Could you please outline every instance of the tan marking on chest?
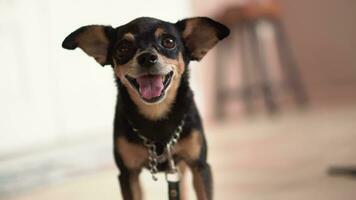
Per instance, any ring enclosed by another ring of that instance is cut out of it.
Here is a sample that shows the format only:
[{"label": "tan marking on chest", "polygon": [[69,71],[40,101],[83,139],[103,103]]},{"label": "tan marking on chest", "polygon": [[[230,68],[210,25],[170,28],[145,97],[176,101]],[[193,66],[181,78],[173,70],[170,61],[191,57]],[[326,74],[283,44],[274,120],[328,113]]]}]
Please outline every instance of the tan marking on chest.
[{"label": "tan marking on chest", "polygon": [[141,145],[129,142],[126,138],[122,137],[119,137],[116,141],[116,150],[120,155],[126,167],[130,169],[140,169],[148,158],[148,153],[146,149],[143,145]]},{"label": "tan marking on chest", "polygon": [[198,159],[200,155],[202,144],[202,140],[201,133],[197,130],[192,130],[191,134],[187,137],[178,142],[179,143],[175,146],[174,153],[180,156],[185,160],[188,162],[193,161]]}]

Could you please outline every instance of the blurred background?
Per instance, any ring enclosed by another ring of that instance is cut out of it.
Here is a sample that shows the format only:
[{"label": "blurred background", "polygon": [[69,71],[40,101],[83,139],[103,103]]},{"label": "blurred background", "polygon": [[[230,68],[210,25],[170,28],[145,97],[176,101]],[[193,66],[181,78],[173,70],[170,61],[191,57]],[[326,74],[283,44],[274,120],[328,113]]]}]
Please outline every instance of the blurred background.
[{"label": "blurred background", "polygon": [[[150,16],[173,22],[187,17],[198,16],[209,16],[227,25],[231,30],[231,36],[216,47],[199,63],[191,63],[192,76],[191,81],[197,103],[203,118],[209,145],[209,160],[212,165],[215,182],[215,199],[235,200],[322,199],[328,200],[341,199],[349,200],[356,197],[356,181],[353,177],[356,173],[356,36],[356,2],[351,0],[285,0],[281,1],[261,0],[174,0],[131,1],[111,0],[92,1],[16,0],[0,0],[0,190],[0,200],[89,199],[122,199],[116,177],[118,173],[112,157],[112,128],[116,91],[111,67],[103,68],[81,51],[67,51],[61,48],[61,42],[72,31],[84,25],[93,24],[110,24],[116,27],[141,16]],[[167,189],[163,175],[155,183],[145,170],[141,177],[146,199],[166,199]],[[190,186],[188,199],[196,199]]]}]

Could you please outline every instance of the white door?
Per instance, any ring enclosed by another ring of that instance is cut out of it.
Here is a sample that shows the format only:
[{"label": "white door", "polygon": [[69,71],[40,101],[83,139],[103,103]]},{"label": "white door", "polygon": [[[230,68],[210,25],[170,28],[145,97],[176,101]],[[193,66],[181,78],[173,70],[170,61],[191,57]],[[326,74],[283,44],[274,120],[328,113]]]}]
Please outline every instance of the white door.
[{"label": "white door", "polygon": [[[112,71],[110,67],[103,68],[92,59],[85,55],[81,50],[69,51],[61,48],[61,42],[68,34],[81,26],[91,24],[110,24],[117,26],[141,16],[151,16],[174,22],[189,15],[188,0],[170,2],[163,0],[145,1],[133,0],[129,1],[107,0],[95,1],[79,0],[75,1],[69,0],[13,0],[11,1],[0,1],[0,156],[17,151],[23,151],[32,147],[50,143],[71,140],[92,134],[102,134],[110,140],[111,136],[116,94]],[[170,9],[158,9],[168,5]]]}]

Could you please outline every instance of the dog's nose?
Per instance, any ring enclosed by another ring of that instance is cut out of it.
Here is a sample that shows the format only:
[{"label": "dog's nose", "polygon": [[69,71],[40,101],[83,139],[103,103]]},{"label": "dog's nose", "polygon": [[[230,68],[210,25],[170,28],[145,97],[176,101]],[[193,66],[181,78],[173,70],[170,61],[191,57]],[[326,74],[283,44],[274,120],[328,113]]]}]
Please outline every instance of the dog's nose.
[{"label": "dog's nose", "polygon": [[149,52],[145,52],[138,56],[138,62],[141,66],[146,67],[150,67],[154,65],[158,60],[158,56],[156,54]]}]

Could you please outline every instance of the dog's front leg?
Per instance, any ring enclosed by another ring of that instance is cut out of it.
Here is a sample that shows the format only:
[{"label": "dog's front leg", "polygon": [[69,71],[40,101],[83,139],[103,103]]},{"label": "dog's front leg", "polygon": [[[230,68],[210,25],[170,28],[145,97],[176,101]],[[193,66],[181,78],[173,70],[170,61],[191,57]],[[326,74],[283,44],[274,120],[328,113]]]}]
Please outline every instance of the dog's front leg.
[{"label": "dog's front leg", "polygon": [[119,183],[120,181],[121,192],[124,200],[141,200],[142,198],[142,194],[141,187],[139,182],[139,178],[140,170],[129,170],[126,168],[120,168]]},{"label": "dog's front leg", "polygon": [[213,196],[212,180],[212,176],[209,164],[205,161],[196,161],[195,163],[191,165],[191,169],[193,176],[193,183],[194,187],[197,197],[198,200],[212,200]]}]

